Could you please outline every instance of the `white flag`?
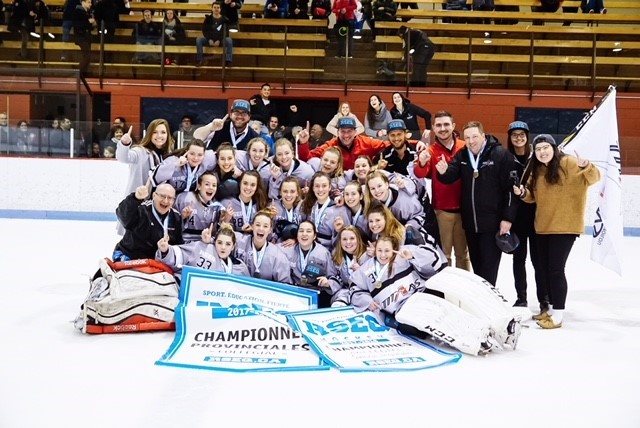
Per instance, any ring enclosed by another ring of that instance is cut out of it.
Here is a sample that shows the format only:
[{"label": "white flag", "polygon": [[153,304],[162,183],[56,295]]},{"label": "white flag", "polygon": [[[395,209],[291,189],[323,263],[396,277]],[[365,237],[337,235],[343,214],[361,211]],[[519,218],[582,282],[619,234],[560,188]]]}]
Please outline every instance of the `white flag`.
[{"label": "white flag", "polygon": [[623,227],[621,198],[622,194],[621,173],[621,163],[616,108],[616,87],[610,87],[607,93],[599,103],[590,110],[559,147],[566,153],[577,154],[582,158],[587,159],[593,163],[600,169],[601,177],[600,181],[592,187],[593,192],[591,196],[595,199],[595,203],[590,204],[590,209],[594,211],[589,213],[589,218],[593,218],[593,239],[591,253],[592,260],[621,275],[620,256],[622,249]]}]

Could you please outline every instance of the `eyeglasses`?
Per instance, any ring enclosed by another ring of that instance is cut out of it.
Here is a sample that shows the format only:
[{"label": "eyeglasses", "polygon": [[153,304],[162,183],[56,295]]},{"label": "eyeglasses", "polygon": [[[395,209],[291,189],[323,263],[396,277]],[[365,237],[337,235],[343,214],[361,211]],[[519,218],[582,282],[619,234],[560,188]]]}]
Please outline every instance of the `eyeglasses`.
[{"label": "eyeglasses", "polygon": [[545,145],[538,144],[536,148],[535,149],[534,148],[535,152],[539,152],[546,151],[552,149],[552,146],[549,144],[543,144]]},{"label": "eyeglasses", "polygon": [[519,139],[523,139],[526,138],[526,134],[524,133],[512,133],[511,136],[513,138]]},{"label": "eyeglasses", "polygon": [[174,196],[159,194],[160,193],[155,193],[156,196],[162,200],[165,200],[172,201],[176,199]]}]

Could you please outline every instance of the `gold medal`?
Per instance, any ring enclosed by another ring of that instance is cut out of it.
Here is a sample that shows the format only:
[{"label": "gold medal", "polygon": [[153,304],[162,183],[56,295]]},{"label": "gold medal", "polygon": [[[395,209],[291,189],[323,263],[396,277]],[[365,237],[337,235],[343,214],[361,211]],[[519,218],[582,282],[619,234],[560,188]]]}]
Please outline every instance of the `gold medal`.
[{"label": "gold medal", "polygon": [[374,283],[374,287],[377,289],[381,287],[382,285],[383,284],[379,281],[377,281]]},{"label": "gold medal", "polygon": [[301,285],[306,286],[308,282],[308,281],[307,277],[303,275],[301,278]]},{"label": "gold medal", "polygon": [[478,171],[474,171],[473,174],[473,178],[477,178],[479,177],[479,173]]}]

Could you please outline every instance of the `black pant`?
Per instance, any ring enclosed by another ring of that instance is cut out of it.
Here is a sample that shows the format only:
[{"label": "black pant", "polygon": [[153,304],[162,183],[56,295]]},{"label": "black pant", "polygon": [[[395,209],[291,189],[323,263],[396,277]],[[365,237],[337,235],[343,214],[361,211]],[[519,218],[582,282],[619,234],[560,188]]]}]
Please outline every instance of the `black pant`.
[{"label": "black pant", "polygon": [[485,232],[477,233],[464,230],[467,241],[471,263],[475,274],[483,278],[490,283],[495,286],[496,284],[500,261],[502,252],[497,246],[495,240],[495,232]]},{"label": "black pant", "polygon": [[541,284],[548,292],[553,309],[564,310],[568,288],[565,273],[565,267],[567,259],[577,236],[572,234],[553,234],[551,235],[537,235],[536,240],[538,248],[539,265]]},{"label": "black pant", "polygon": [[[520,243],[513,253],[513,271],[515,288],[517,293],[517,298],[523,301],[527,301],[527,276],[526,267],[527,251],[529,247],[530,257],[535,273],[537,297],[540,304],[544,303],[548,303],[548,297],[546,289],[542,287],[540,267],[538,261],[538,247],[536,241],[536,232],[532,229],[527,231],[511,231],[518,236]],[[529,240],[529,245],[526,244]]]},{"label": "black pant", "polygon": [[426,86],[427,82],[427,68],[435,52],[433,45],[422,45],[424,46],[419,46],[413,54],[412,58],[413,64],[413,69],[411,77],[411,86]]}]

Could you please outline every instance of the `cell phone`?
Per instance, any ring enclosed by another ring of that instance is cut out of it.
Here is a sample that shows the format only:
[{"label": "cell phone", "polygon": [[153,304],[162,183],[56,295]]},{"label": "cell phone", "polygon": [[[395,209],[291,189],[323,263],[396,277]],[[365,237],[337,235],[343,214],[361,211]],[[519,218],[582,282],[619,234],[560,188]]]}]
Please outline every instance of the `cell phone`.
[{"label": "cell phone", "polygon": [[519,180],[517,171],[510,171],[509,175],[511,180],[512,180],[514,185],[517,186],[519,185]]}]

